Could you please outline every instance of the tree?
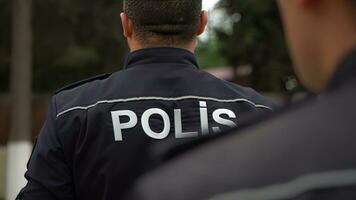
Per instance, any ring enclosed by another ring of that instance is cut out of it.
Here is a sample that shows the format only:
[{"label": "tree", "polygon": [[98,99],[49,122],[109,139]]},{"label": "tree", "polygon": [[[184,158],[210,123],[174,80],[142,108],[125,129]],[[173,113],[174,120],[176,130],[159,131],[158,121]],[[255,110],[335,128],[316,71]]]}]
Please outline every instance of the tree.
[{"label": "tree", "polygon": [[10,53],[10,29],[7,27],[10,27],[10,15],[11,11],[10,6],[10,1],[6,0],[0,0],[0,25],[1,29],[0,34],[0,91],[3,91],[8,90],[9,82],[10,78],[9,77]]},{"label": "tree", "polygon": [[94,1],[80,0],[76,1],[68,0],[48,0],[44,1],[40,0],[34,0],[34,22],[33,26],[34,30],[34,90],[47,92],[55,90],[73,82],[103,73],[108,73],[121,69],[127,50],[126,43],[121,34],[121,24],[119,15],[122,8],[122,1],[116,0]]},{"label": "tree", "polygon": [[32,53],[32,43],[31,12],[32,0],[12,0],[12,36],[11,71],[11,87],[12,103],[10,139],[8,144],[7,155],[7,199],[15,199],[15,198],[21,187],[25,185],[24,173],[26,169],[26,163],[30,155],[32,147],[31,140],[31,95]]},{"label": "tree", "polygon": [[[119,15],[122,9],[122,0],[116,0],[88,1],[84,0],[73,1],[71,0],[63,0],[59,1],[53,0],[32,0],[33,11],[33,92],[51,92],[73,82],[103,73],[110,73],[121,69],[128,49],[125,40],[122,36],[120,17]],[[9,65],[10,61],[9,51],[10,47],[9,37],[11,32],[5,27],[9,27],[10,0],[0,0],[0,25],[5,28],[1,29],[0,34],[0,91],[6,92],[10,89],[8,76],[10,69]]]},{"label": "tree", "polygon": [[225,55],[230,65],[235,66],[251,65],[253,68],[253,72],[251,76],[251,86],[261,91],[274,92],[281,93],[286,92],[283,83],[283,79],[293,75],[293,73],[284,38],[282,25],[275,0],[221,0],[218,6],[221,9],[225,10],[226,15],[226,19],[232,21],[230,31],[225,31],[219,27],[215,29],[217,35],[222,45],[220,51],[221,55]]}]

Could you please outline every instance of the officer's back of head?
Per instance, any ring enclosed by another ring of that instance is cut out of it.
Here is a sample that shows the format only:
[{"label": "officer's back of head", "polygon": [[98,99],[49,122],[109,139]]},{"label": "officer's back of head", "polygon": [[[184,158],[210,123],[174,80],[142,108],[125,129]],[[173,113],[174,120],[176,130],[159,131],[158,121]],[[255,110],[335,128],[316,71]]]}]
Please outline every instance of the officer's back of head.
[{"label": "officer's back of head", "polygon": [[202,0],[124,0],[124,11],[121,15],[122,24],[124,31],[124,35],[127,39],[130,50],[133,51],[143,48],[162,47],[171,47],[182,48],[194,51],[197,36],[203,33],[207,23],[207,12],[202,10]]}]

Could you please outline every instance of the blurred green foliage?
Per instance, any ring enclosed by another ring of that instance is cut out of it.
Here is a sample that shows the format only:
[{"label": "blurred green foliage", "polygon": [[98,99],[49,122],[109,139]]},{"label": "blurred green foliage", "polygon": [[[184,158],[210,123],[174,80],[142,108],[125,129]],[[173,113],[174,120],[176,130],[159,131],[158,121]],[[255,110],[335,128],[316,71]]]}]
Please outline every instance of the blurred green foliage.
[{"label": "blurred green foliage", "polygon": [[222,46],[220,50],[220,55],[224,55],[231,66],[251,65],[253,68],[253,72],[251,76],[251,83],[253,87],[260,91],[275,92],[281,93],[285,92],[285,85],[283,80],[287,77],[293,76],[293,72],[291,68],[291,64],[285,42],[284,37],[283,30],[276,1],[272,0],[222,0],[217,7],[225,10],[227,19],[232,21],[231,32],[225,31],[219,28],[215,30],[220,43]]},{"label": "blurred green foliage", "polygon": [[121,1],[110,0],[102,1],[93,1],[81,0],[77,1],[67,0],[55,1],[57,0],[34,0],[34,17],[33,21],[34,31],[34,89],[47,91],[52,90],[59,86],[97,74],[115,71],[121,69],[123,60],[127,50],[126,43],[121,35],[119,14],[122,7]]},{"label": "blurred green foliage", "polygon": [[208,41],[200,41],[197,47],[196,55],[198,60],[199,65],[201,69],[206,69],[218,67],[222,67],[228,64],[226,57],[225,57],[219,53],[221,52],[219,52],[222,47],[222,45],[217,38],[212,38]]},{"label": "blurred green foliage", "polygon": [[[33,0],[33,88],[35,92],[50,92],[69,83],[98,74],[112,72],[121,69],[127,52],[126,41],[121,35],[121,25],[119,14],[122,9],[122,0],[112,0],[91,1],[83,0]],[[199,63],[202,68],[249,65],[253,66],[253,74],[249,77],[251,86],[261,91],[285,93],[283,79],[293,76],[277,8],[274,0],[222,0],[218,7],[226,11],[226,17],[225,22],[232,21],[230,31],[226,31],[219,26],[215,28],[209,41],[199,42],[197,54]],[[0,91],[9,91],[11,20],[10,9],[11,0],[0,0],[0,24],[2,28],[0,32]]]},{"label": "blurred green foliage", "polygon": [[[119,14],[122,9],[122,2],[117,0],[95,1],[80,0],[76,1],[68,0],[33,0],[33,17],[32,21],[33,27],[33,88],[35,92],[46,91],[52,91],[57,88],[78,80],[97,74],[115,71],[121,69],[124,58],[127,51],[126,43],[121,35]],[[0,37],[1,41],[0,48],[0,80],[1,85],[0,90],[8,89],[8,85],[10,50],[10,28],[11,30],[10,11],[11,1],[7,0],[0,0],[0,24],[6,31],[1,30]]]}]

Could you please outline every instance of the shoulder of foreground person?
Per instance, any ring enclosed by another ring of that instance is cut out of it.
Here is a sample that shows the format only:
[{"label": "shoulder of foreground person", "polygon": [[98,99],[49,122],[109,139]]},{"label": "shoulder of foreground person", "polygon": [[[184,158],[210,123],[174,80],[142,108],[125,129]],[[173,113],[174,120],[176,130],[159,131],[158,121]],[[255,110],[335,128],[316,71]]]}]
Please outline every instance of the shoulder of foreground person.
[{"label": "shoulder of foreground person", "polygon": [[356,106],[352,106],[356,99],[355,93],[356,83],[333,93],[324,96],[319,100],[306,103],[302,108],[290,110],[260,124],[256,127],[244,130],[239,135],[230,135],[208,143],[199,148],[189,151],[141,179],[136,188],[131,194],[137,199],[155,200],[166,199],[178,200],[183,199],[210,199],[214,200],[227,199],[249,199],[256,200],[268,198],[272,200],[279,199],[287,200],[314,199],[323,199],[332,200],[345,199],[350,200],[356,198],[356,161],[353,156],[356,148],[353,142],[356,138],[354,131],[356,127],[354,120],[356,116]]}]

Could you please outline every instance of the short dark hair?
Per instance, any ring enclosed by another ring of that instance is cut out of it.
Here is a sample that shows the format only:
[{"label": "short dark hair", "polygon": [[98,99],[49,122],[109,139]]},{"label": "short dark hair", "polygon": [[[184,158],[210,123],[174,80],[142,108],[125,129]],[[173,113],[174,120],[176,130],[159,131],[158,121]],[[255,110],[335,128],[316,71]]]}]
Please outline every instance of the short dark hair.
[{"label": "short dark hair", "polygon": [[124,12],[128,14],[129,18],[133,21],[136,35],[135,36],[140,40],[143,45],[152,46],[162,45],[167,46],[183,45],[193,40],[198,29],[202,7],[202,0],[124,0]]}]

